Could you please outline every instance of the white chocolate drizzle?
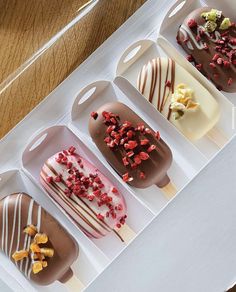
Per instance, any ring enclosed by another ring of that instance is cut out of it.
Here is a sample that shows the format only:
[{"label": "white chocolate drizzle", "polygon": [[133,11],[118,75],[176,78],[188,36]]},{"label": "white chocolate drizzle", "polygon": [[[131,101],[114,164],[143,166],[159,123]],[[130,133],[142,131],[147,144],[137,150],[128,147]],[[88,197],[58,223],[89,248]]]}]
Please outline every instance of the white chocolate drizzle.
[{"label": "white chocolate drizzle", "polygon": [[[181,33],[183,34],[186,41],[186,43],[187,47],[191,50],[194,50],[194,48],[191,42],[192,41],[196,47],[197,48],[200,50],[202,50],[205,48],[205,44],[202,40],[198,41],[196,39],[192,31],[189,27],[184,24],[182,24],[180,28]],[[203,27],[205,26],[198,25],[197,30],[197,35],[200,35],[200,31],[204,31],[205,35],[207,35],[209,39],[210,40],[215,43],[220,40],[221,40],[221,35],[219,31],[214,31],[213,33],[214,37],[212,37],[210,33]],[[228,44],[232,49],[236,49],[236,46],[229,44]],[[191,41],[189,39],[190,37]]]},{"label": "white chocolate drizzle", "polygon": [[[21,214],[23,194],[18,194],[14,199],[14,206],[12,207],[14,211],[12,218],[13,222],[9,222],[9,204],[10,195],[3,199],[2,208],[2,228],[1,237],[2,249],[5,253],[11,259],[12,255],[14,242],[16,243],[16,248],[13,252],[20,250],[29,250],[31,241],[31,237],[26,233],[23,242],[21,235],[23,233],[23,229],[27,225],[33,224],[33,212],[35,206],[36,211],[37,229],[39,233],[41,225],[41,206],[35,203],[35,202],[31,197],[28,207],[28,215],[26,224],[23,222]],[[29,257],[21,260],[19,266],[17,261],[15,262],[16,266],[29,278],[32,270]],[[11,239],[8,243],[8,236]],[[11,234],[8,234],[10,229],[11,229]],[[12,204],[13,200],[11,200],[10,204]],[[11,228],[9,228],[9,224],[11,224]]]}]

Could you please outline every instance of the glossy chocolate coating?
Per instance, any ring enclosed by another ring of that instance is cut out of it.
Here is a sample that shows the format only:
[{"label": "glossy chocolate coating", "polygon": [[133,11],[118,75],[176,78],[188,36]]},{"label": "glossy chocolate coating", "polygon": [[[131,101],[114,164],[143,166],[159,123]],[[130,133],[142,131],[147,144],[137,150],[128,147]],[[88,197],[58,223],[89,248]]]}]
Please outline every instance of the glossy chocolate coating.
[{"label": "glossy chocolate coating", "polygon": [[[233,26],[226,30],[222,30],[218,27],[224,18],[223,14],[217,23],[217,27],[214,33],[213,32],[211,36],[209,33],[204,33],[199,41],[195,39],[199,34],[198,28],[199,29],[204,26],[206,22],[201,15],[204,12],[209,12],[212,8],[208,7],[204,7],[196,10],[187,16],[182,25],[179,29],[177,37],[179,43],[187,53],[193,57],[193,62],[203,67],[199,70],[216,85],[216,87],[227,92],[236,92],[236,67],[230,60],[229,56],[217,50],[216,46],[220,45],[216,42],[217,38],[220,42],[222,39],[221,34],[229,30],[229,39],[233,39],[236,38],[236,28]],[[213,57],[217,54],[219,54],[219,58],[221,58],[225,61],[230,62],[229,66],[224,66],[224,64],[219,64],[215,61],[213,61]],[[236,45],[231,45],[226,48],[233,53],[236,59]],[[198,26],[193,28],[189,28],[188,23],[191,19],[195,20]],[[209,63],[213,63],[217,66],[214,69]],[[208,48],[203,48],[204,44],[206,44]]]},{"label": "glossy chocolate coating", "polygon": [[[74,240],[62,226],[48,213],[42,208],[29,196],[23,193],[17,193],[6,197],[0,201],[0,236],[1,240],[0,244],[0,248],[19,269],[25,276],[34,282],[39,285],[48,285],[57,280],[63,283],[69,280],[74,275],[70,267],[77,258],[79,250],[77,243]],[[37,227],[38,227],[40,233],[45,233],[48,237],[48,242],[43,246],[55,249],[54,250],[54,256],[46,259],[48,266],[38,273],[34,274],[31,269],[32,267],[32,261],[30,257],[24,259],[17,262],[12,258],[12,254],[16,251],[29,249],[29,244],[33,242],[28,235],[23,232],[24,228],[31,223]]]},{"label": "glossy chocolate coating", "polygon": [[[104,122],[102,114],[104,111],[113,113],[119,116],[119,121],[121,124],[127,121],[131,122],[133,127],[136,127],[140,123],[144,125],[145,127],[150,129],[149,125],[143,121],[140,117],[124,104],[117,102],[113,102],[104,105],[97,110],[98,117],[95,119],[91,117],[89,123],[89,128],[90,134],[93,140],[106,159],[117,172],[121,176],[128,172],[133,179],[129,184],[138,188],[146,188],[155,184],[160,187],[166,186],[170,181],[167,175],[167,172],[171,165],[172,161],[172,154],[170,149],[166,143],[161,139],[157,139],[154,135],[154,130],[151,134],[136,132],[136,140],[139,144],[140,139],[149,139],[149,145],[156,145],[156,150],[149,153],[150,157],[148,160],[143,161],[136,169],[132,169],[130,165],[126,166],[123,164],[122,159],[126,155],[126,151],[122,145],[118,145],[115,149],[110,149],[104,140],[109,135],[106,133],[107,127]],[[139,146],[133,152],[147,151],[147,146]],[[145,180],[140,178],[140,172],[144,172],[146,176]]]}]

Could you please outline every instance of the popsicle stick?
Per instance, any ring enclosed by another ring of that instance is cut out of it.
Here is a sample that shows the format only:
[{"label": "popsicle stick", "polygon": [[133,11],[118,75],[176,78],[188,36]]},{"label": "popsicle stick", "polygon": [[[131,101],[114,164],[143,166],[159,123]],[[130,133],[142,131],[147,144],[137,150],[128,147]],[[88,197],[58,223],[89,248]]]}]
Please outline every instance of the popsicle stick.
[{"label": "popsicle stick", "polygon": [[161,190],[164,194],[167,199],[170,199],[174,197],[177,192],[177,190],[175,186],[171,181],[170,183],[165,186],[166,187],[161,188]]},{"label": "popsicle stick", "polygon": [[136,234],[127,224],[123,224],[121,228],[115,228],[114,231],[126,245],[127,244],[136,236]]},{"label": "popsicle stick", "polygon": [[219,147],[219,148],[223,148],[228,141],[228,140],[221,131],[217,128],[214,128],[207,133],[207,137]]},{"label": "popsicle stick", "polygon": [[73,276],[73,277],[65,283],[66,288],[67,286],[68,291],[75,292],[81,292],[85,287],[83,283],[74,275]]}]

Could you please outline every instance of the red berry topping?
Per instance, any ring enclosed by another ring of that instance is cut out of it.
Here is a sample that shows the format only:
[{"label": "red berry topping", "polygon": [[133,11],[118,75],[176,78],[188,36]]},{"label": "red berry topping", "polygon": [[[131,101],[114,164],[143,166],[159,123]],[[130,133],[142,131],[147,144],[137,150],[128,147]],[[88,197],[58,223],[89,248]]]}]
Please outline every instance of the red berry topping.
[{"label": "red berry topping", "polygon": [[129,161],[128,161],[127,157],[125,157],[122,159],[124,166],[128,166],[129,165]]},{"label": "red berry topping", "polygon": [[189,29],[190,27],[191,29],[195,27],[197,27],[197,23],[194,19],[190,19],[188,22]]},{"label": "red berry topping", "polygon": [[72,162],[68,162],[67,165],[67,169],[71,169],[73,165]]},{"label": "red berry topping", "polygon": [[141,123],[137,125],[137,130],[141,132],[143,132],[145,128],[144,124],[142,123]]},{"label": "red berry topping", "polygon": [[117,228],[121,228],[121,224],[117,223],[116,226]]},{"label": "red berry topping", "polygon": [[145,129],[145,133],[147,134],[151,134],[152,131],[150,130],[152,129],[146,128]]},{"label": "red berry topping", "polygon": [[110,148],[114,148],[115,147],[115,143],[113,139],[110,143],[107,143],[107,146]]},{"label": "red berry topping", "polygon": [[139,158],[142,160],[144,160],[144,161],[149,159],[150,158],[149,154],[144,152],[140,152],[139,154]]},{"label": "red berry topping", "polygon": [[139,176],[141,180],[142,179],[145,179],[146,177],[146,176],[144,172],[140,172]]},{"label": "red berry topping", "polygon": [[110,137],[106,137],[104,140],[104,142],[109,143],[111,142],[111,138]]},{"label": "red berry topping", "polygon": [[224,61],[224,67],[229,68],[230,66],[230,62],[228,61]]},{"label": "red berry topping", "polygon": [[100,220],[104,220],[104,216],[103,215],[99,213],[98,215],[97,213],[97,218]]},{"label": "red berry topping", "polygon": [[127,133],[127,136],[130,140],[132,138],[134,134],[133,131],[129,130]]},{"label": "red berry topping", "polygon": [[134,140],[129,140],[131,141],[127,141],[129,142],[124,145],[124,146],[127,151],[129,149],[132,150],[138,146],[137,142]]},{"label": "red berry topping", "polygon": [[212,69],[215,69],[216,67],[215,63],[211,63],[209,64]]},{"label": "red berry topping", "polygon": [[128,153],[127,151],[127,157],[132,158],[130,157],[134,156],[134,152],[133,151],[129,151]]},{"label": "red berry topping", "polygon": [[112,193],[117,194],[118,192],[118,191],[114,186],[112,189]]},{"label": "red berry topping", "polygon": [[233,80],[234,79],[230,78],[228,80],[228,85],[231,86],[233,82]]},{"label": "red berry topping", "polygon": [[136,163],[132,163],[131,166],[132,169],[136,169],[138,166],[138,164]]},{"label": "red berry topping", "polygon": [[215,54],[212,60],[213,61],[217,61],[220,56],[219,54]]},{"label": "red berry topping", "polygon": [[167,81],[165,84],[166,87],[171,87],[171,81]]},{"label": "red berry topping", "polygon": [[71,146],[68,150],[68,151],[71,155],[75,153],[76,149],[74,146]]},{"label": "red berry topping", "polygon": [[94,196],[99,197],[101,194],[101,190],[97,190],[93,192]]},{"label": "red berry topping", "polygon": [[60,175],[59,175],[55,177],[55,182],[61,182],[61,180],[62,180]]},{"label": "red berry topping", "polygon": [[132,126],[131,122],[127,121],[126,120],[123,124],[124,129],[125,128],[128,128]]},{"label": "red berry topping", "polygon": [[126,182],[130,182],[134,179],[133,178],[129,176],[129,173],[125,173],[122,177],[123,177],[123,181]]},{"label": "red berry topping", "polygon": [[142,146],[146,146],[145,145],[149,144],[149,140],[147,139],[142,139],[140,142],[141,147]]},{"label": "red berry topping", "polygon": [[110,120],[111,123],[116,124],[117,124],[117,121],[113,116]]},{"label": "red berry topping", "polygon": [[142,160],[141,159],[137,154],[134,158],[134,162],[138,165],[142,163]]},{"label": "red berry topping", "polygon": [[89,201],[93,201],[95,197],[93,194],[88,195],[87,197]]},{"label": "red berry topping", "polygon": [[158,130],[155,134],[155,136],[159,141],[160,139],[160,132]]},{"label": "red berry topping", "polygon": [[62,162],[61,158],[56,158],[56,162],[60,164],[62,163]]},{"label": "red berry topping", "polygon": [[189,62],[193,62],[194,60],[192,55],[188,55],[186,58]]},{"label": "red berry topping", "polygon": [[65,191],[64,192],[67,197],[70,197],[71,195],[71,191],[69,189],[65,189]]},{"label": "red berry topping", "polygon": [[107,128],[106,133],[110,134],[115,128],[117,126],[113,125],[111,125]]},{"label": "red berry topping", "polygon": [[156,149],[156,145],[151,145],[147,150],[148,154],[149,153]]},{"label": "red berry topping", "polygon": [[104,188],[104,184],[102,183],[98,185],[99,190],[100,189]]},{"label": "red berry topping", "polygon": [[53,177],[52,176],[48,176],[47,175],[46,180],[48,183],[52,183],[53,181]]},{"label": "red berry topping", "polygon": [[198,43],[201,39],[200,35],[197,35],[195,39],[196,39],[196,40]]},{"label": "red berry topping", "polygon": [[218,65],[222,65],[224,61],[222,58],[218,58],[217,61],[217,63]]},{"label": "red berry topping", "polygon": [[209,46],[206,44],[204,44],[204,50],[208,51],[209,50]]},{"label": "red berry topping", "polygon": [[202,70],[203,65],[201,64],[197,64],[196,67],[199,71]]}]

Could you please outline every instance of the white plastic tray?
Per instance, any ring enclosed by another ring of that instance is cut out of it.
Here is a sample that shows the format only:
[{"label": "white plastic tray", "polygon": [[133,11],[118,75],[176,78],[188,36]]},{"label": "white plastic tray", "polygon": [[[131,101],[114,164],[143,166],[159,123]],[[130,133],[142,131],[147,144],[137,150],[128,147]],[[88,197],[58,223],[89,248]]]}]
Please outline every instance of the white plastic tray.
[{"label": "white plastic tray", "polygon": [[[0,196],[21,190],[27,192],[47,210],[55,216],[67,230],[71,232],[80,246],[81,254],[73,266],[75,272],[87,287],[87,291],[103,291],[107,289],[114,291],[158,291],[167,292],[177,290],[185,292],[196,291],[222,292],[235,281],[236,244],[234,212],[236,200],[232,191],[236,187],[233,173],[236,173],[235,148],[235,138],[216,156],[211,161],[203,155],[159,114],[149,105],[125,79],[119,78],[115,79],[117,64],[124,51],[136,41],[148,39],[155,41],[163,19],[176,1],[163,1],[149,0],[139,11],[108,40],[84,63],[77,69],[32,112],[0,142],[0,173],[3,178],[0,184]],[[173,148],[175,157],[171,173],[180,191],[178,195],[163,209],[167,202],[157,192],[157,199],[152,192],[143,194],[123,184],[89,139],[86,127],[81,127],[81,122],[86,122],[86,111],[89,112],[94,100],[99,102],[107,100],[109,91],[113,93],[112,98],[122,100],[140,113],[155,128],[160,128],[162,135]],[[87,159],[100,166],[105,174],[126,192],[128,202],[130,223],[136,232],[140,232],[134,240],[125,248],[119,243],[115,243],[115,252],[111,252],[111,245],[117,240],[109,236],[98,243],[86,237],[52,201],[40,187],[38,181],[38,171],[44,159],[57,151],[61,147],[67,146],[71,142],[77,143]],[[45,288],[30,284],[16,269],[12,264],[1,256],[0,266],[16,278],[17,284],[12,284],[14,290],[19,291],[19,286],[28,291],[66,291],[58,282]],[[88,84],[96,85],[96,90],[90,99],[91,91],[82,107],[77,107],[75,101],[83,88],[88,92]],[[27,146],[35,143],[46,132],[50,134],[35,150],[38,154],[38,161],[33,161],[33,155],[29,154]],[[56,138],[58,145],[47,139],[52,132]],[[71,114],[71,108],[74,103],[79,114]],[[135,222],[136,210],[140,210],[142,216]],[[59,128],[64,133],[60,138],[57,134]],[[206,82],[205,85],[211,88],[212,84]],[[111,80],[103,82],[97,82],[97,80]],[[148,113],[153,113],[150,118]],[[47,143],[47,147],[42,147]]]}]

